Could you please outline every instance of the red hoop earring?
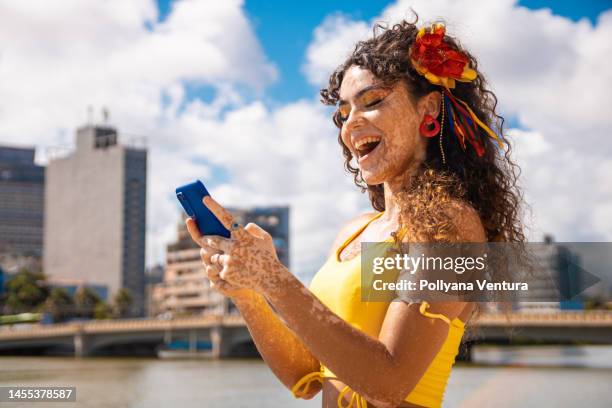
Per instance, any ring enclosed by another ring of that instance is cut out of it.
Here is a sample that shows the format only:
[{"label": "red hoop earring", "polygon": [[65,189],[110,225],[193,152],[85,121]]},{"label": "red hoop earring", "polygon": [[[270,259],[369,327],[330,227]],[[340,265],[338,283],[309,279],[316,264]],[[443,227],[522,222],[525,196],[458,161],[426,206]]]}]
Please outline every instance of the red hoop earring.
[{"label": "red hoop earring", "polygon": [[437,119],[432,116],[426,113],[420,125],[419,129],[421,134],[426,137],[433,137],[437,135],[440,129],[440,124]]}]

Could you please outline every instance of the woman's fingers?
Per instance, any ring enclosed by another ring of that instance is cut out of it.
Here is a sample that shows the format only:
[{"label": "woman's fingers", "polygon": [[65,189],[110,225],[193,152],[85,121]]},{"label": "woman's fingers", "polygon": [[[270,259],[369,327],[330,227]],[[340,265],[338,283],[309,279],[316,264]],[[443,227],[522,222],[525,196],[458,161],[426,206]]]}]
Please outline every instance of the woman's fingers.
[{"label": "woman's fingers", "polygon": [[204,196],[203,201],[204,205],[212,212],[223,225],[226,229],[230,230],[233,222],[233,217],[230,212],[225,209],[210,196]]},{"label": "woman's fingers", "polygon": [[218,236],[203,236],[202,241],[203,245],[206,245],[219,251],[226,253],[230,253],[231,249],[231,241],[226,238]]},{"label": "woman's fingers", "polygon": [[225,291],[235,289],[230,283],[225,281],[220,277],[220,273],[222,268],[216,265],[208,265],[206,269],[207,276],[210,282],[210,287],[217,290],[222,292]]},{"label": "woman's fingers", "polygon": [[203,201],[204,205],[218,218],[225,228],[229,230],[232,238],[239,238],[243,236],[246,232],[242,226],[235,229],[232,228],[232,224],[234,223],[234,219],[231,213],[224,208],[218,203],[210,196],[204,196]]},{"label": "woman's fingers", "polygon": [[193,241],[202,247],[207,246],[211,247],[218,251],[229,252],[230,248],[230,241],[226,238],[218,236],[208,235],[210,236],[205,236],[201,234],[194,219],[190,217],[185,220],[185,222],[189,233]]},{"label": "woman's fingers", "polygon": [[214,253],[210,258],[210,262],[212,265],[216,265],[221,268],[223,267],[225,262],[227,259],[227,255],[226,255],[222,253]]},{"label": "woman's fingers", "polygon": [[201,245],[202,239],[202,235],[199,230],[195,221],[192,217],[188,217],[185,222],[187,227],[187,229],[193,241],[197,243],[199,245]]},{"label": "woman's fingers", "polygon": [[247,231],[258,238],[266,240],[271,242],[272,238],[270,234],[258,225],[254,223],[249,223],[245,226],[245,230]]},{"label": "woman's fingers", "polygon": [[206,273],[209,280],[214,281],[219,280],[219,274],[222,268],[217,265],[212,265],[212,264],[206,266]]},{"label": "woman's fingers", "polygon": [[200,255],[202,262],[206,265],[208,265],[212,263],[211,258],[213,255],[219,253],[219,251],[213,248],[203,245],[201,249],[200,250]]}]

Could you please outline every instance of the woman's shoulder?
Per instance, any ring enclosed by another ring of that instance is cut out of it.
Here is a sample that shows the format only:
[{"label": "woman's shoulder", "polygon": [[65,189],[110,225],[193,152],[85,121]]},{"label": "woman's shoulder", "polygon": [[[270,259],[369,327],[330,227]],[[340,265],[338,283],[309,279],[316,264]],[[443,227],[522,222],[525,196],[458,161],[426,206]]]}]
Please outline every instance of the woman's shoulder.
[{"label": "woman's shoulder", "polygon": [[373,217],[379,212],[371,211],[356,216],[350,219],[342,226],[333,243],[329,254],[333,254],[338,247],[343,244],[346,239],[358,229],[364,225],[368,221]]},{"label": "woman's shoulder", "polygon": [[457,227],[458,233],[463,242],[482,242],[486,241],[486,234],[479,213],[472,205],[465,201],[461,200],[451,200],[443,209],[455,225]]}]

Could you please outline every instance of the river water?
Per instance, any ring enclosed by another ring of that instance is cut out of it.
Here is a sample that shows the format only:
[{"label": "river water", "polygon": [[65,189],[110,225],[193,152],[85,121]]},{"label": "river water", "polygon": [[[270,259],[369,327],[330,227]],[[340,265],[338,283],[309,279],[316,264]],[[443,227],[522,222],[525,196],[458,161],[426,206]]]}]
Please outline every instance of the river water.
[{"label": "river water", "polygon": [[[152,358],[90,358],[78,359],[67,357],[0,357],[0,386],[31,386],[75,386],[77,391],[77,403],[0,403],[1,407],[106,407],[235,408],[312,408],[321,406],[320,395],[309,401],[294,399],[261,360],[231,360],[217,361],[195,360],[160,360]],[[458,363],[452,371],[444,401],[444,407],[612,407],[612,346],[569,346],[492,347],[480,346],[474,349],[474,364]]]}]

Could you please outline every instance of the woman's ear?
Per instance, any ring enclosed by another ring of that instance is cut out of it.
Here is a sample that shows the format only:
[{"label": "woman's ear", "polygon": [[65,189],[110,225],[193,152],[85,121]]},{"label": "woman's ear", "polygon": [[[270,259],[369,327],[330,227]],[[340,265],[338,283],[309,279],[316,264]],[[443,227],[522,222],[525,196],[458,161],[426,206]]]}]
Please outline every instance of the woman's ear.
[{"label": "woman's ear", "polygon": [[421,98],[419,102],[421,115],[423,116],[426,114],[428,114],[435,118],[437,118],[440,113],[442,94],[438,91],[433,91],[426,95]]}]

